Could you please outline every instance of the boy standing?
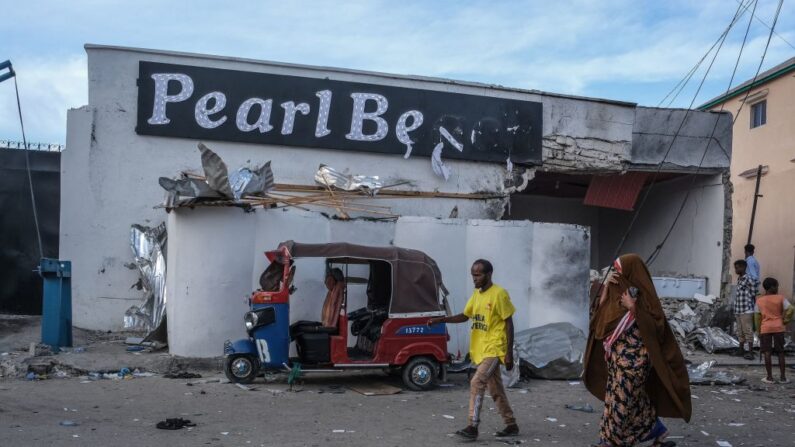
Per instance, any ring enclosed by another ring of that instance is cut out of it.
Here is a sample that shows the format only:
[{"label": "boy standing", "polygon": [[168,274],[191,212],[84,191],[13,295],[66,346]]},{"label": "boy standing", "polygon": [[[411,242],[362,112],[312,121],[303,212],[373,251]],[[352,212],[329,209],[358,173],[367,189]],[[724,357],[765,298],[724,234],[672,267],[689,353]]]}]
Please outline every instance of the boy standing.
[{"label": "boy standing", "polygon": [[[758,290],[758,281],[746,273],[747,263],[743,260],[738,260],[734,262],[735,272],[738,277],[736,287],[735,299],[733,305],[733,312],[736,318],[739,343],[739,348],[738,355],[744,356],[744,359],[751,360],[755,359],[752,352],[753,344],[753,319],[755,300]],[[748,343],[748,351],[744,351],[746,342]]]},{"label": "boy standing", "polygon": [[784,296],[778,294],[778,281],[773,278],[765,278],[763,282],[765,293],[756,300],[756,321],[760,336],[760,351],[764,354],[767,377],[761,381],[768,384],[775,383],[772,374],[771,350],[778,354],[780,371],[780,383],[789,383],[785,374],[784,334],[786,325],[792,317],[795,309]]},{"label": "boy standing", "polygon": [[508,371],[514,367],[513,350],[514,331],[512,317],[515,309],[506,290],[492,282],[493,266],[488,260],[479,259],[474,262],[471,271],[475,289],[462,313],[454,316],[430,318],[428,325],[443,323],[460,323],[472,319],[470,338],[470,356],[477,369],[470,383],[470,396],[468,420],[468,426],[455,433],[466,440],[477,440],[481,408],[487,387],[506,426],[503,430],[496,432],[497,437],[516,436],[519,430],[502,383],[500,364],[504,363]]}]

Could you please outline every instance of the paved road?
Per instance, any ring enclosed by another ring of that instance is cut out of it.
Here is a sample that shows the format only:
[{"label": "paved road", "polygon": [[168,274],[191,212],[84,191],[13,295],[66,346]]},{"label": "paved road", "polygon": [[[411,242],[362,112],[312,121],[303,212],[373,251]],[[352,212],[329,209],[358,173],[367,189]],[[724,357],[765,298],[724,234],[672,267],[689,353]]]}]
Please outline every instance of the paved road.
[{"label": "paved road", "polygon": [[[57,379],[35,382],[16,380],[0,380],[0,444],[11,446],[222,446],[325,446],[329,445],[378,446],[452,445],[460,443],[448,435],[464,425],[468,393],[465,374],[450,375],[453,386],[426,393],[405,392],[384,396],[364,396],[344,387],[362,381],[400,383],[380,375],[307,379],[301,392],[286,392],[286,384],[255,382],[256,391],[244,391],[230,384],[212,383],[186,386],[187,380],[156,377],[85,382],[84,378]],[[734,446],[795,446],[795,387],[788,385],[753,391],[745,387],[694,387],[694,420],[689,425],[679,421],[668,421],[675,441],[684,446],[716,446],[718,440],[730,442]],[[563,381],[531,381],[508,393],[522,431],[518,440],[527,445],[584,446],[597,439],[600,405],[580,384]],[[502,424],[494,410],[490,408],[484,416],[479,444],[503,445],[490,434]],[[184,417],[196,422],[197,426],[189,430],[167,431],[155,429],[156,422],[171,417]],[[597,411],[592,414],[564,409],[566,403],[575,404],[590,403]],[[758,368],[746,371],[755,385],[760,377]],[[342,385],[343,394],[329,393],[331,385]],[[77,422],[78,426],[68,428],[59,424],[66,420]]]}]

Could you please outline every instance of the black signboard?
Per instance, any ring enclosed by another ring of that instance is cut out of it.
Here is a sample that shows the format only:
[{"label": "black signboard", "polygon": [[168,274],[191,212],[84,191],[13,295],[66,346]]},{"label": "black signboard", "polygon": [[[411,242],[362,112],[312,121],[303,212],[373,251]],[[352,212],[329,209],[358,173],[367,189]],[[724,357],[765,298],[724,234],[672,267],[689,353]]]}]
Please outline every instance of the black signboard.
[{"label": "black signboard", "polygon": [[213,140],[397,154],[406,158],[419,156],[430,157],[441,164],[441,158],[532,164],[541,163],[542,104],[535,102],[371,84],[141,61],[139,65],[137,134],[145,135]]}]

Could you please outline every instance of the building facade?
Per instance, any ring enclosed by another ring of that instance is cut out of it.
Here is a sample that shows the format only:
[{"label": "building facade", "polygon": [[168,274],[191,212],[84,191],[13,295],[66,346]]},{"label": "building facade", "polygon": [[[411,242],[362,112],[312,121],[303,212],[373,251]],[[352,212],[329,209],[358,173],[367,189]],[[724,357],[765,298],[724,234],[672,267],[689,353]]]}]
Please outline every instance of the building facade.
[{"label": "building facade", "polygon": [[[733,259],[744,259],[744,246],[750,241],[756,248],[756,256],[761,265],[761,276],[778,278],[781,292],[791,298],[794,288],[795,252],[795,146],[795,57],[784,62],[760,74],[752,86],[750,80],[701,106],[701,110],[726,111],[736,114],[733,127],[733,153],[731,165],[731,181],[733,185],[732,215],[733,229],[731,251]],[[759,165],[762,167],[753,231],[749,237]]]}]

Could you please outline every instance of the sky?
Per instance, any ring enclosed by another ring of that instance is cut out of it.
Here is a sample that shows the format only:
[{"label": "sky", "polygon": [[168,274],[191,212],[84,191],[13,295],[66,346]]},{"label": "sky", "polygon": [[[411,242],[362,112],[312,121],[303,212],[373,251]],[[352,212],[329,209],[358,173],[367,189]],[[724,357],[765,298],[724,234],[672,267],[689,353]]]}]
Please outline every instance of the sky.
[{"label": "sky", "polygon": [[[749,6],[731,30],[698,96],[694,95],[712,55],[673,102],[660,102],[705,54],[725,30],[740,7],[739,0],[670,0],[666,2],[637,0],[486,1],[452,0],[426,1],[268,1],[124,1],[100,0],[41,1],[0,0],[4,27],[0,43],[0,61],[11,59],[16,72],[28,142],[65,143],[67,110],[87,104],[86,43],[180,51],[314,65],[447,78],[559,93],[627,101],[649,106],[689,107],[698,105],[726,91],[755,2],[756,10],[733,86],[753,77],[761,58],[779,0],[742,0]],[[762,69],[769,68],[795,55],[795,0],[784,2]],[[0,140],[21,141],[13,79],[0,84]]]}]

